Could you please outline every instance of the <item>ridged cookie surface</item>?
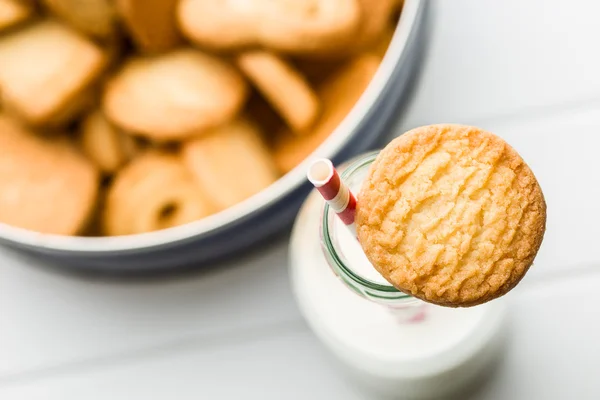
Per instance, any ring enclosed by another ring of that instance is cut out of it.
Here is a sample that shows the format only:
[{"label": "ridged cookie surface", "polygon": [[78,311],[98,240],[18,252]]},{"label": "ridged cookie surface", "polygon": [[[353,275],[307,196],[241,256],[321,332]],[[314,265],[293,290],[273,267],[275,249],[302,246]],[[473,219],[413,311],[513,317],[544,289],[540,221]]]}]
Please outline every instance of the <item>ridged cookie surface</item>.
[{"label": "ridged cookie surface", "polygon": [[359,195],[357,213],[357,233],[366,255],[377,270],[398,289],[428,302],[446,306],[459,307],[476,305],[504,295],[517,284],[531,265],[542,242],[546,220],[546,206],[541,189],[532,171],[515,150],[499,137],[478,128],[458,125],[433,125],[414,129],[391,142],[376,158]]}]

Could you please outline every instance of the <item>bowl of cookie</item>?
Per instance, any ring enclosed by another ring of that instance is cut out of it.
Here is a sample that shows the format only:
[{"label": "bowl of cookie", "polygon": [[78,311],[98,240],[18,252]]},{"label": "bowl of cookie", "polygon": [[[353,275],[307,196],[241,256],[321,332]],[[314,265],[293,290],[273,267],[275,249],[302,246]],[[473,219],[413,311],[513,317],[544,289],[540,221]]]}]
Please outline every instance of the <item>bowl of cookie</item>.
[{"label": "bowl of cookie", "polygon": [[304,178],[307,163],[316,156],[341,161],[373,146],[393,122],[417,64],[426,0],[255,0],[243,2],[222,2],[207,0],[77,0],[0,0],[0,242],[51,262],[80,269],[119,272],[148,272],[202,264],[243,250],[288,227],[309,189]]}]

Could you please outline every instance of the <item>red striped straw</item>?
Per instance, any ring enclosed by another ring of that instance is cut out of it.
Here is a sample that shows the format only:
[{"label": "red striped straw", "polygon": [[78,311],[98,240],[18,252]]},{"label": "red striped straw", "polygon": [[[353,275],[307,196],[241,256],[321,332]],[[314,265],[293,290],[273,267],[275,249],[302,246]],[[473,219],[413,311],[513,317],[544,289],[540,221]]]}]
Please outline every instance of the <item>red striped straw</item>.
[{"label": "red striped straw", "polygon": [[316,159],[310,166],[307,173],[307,178],[314,186],[346,226],[355,234],[355,225],[356,199],[346,184],[343,183],[337,171],[329,159]]}]

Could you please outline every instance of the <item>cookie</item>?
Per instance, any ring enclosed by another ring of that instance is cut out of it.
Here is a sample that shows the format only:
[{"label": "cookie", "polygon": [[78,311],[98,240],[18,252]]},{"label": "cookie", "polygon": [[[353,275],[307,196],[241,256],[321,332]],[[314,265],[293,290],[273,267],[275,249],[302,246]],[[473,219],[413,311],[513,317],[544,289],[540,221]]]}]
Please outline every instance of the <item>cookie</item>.
[{"label": "cookie", "polygon": [[135,140],[130,136],[123,133],[110,124],[101,111],[94,111],[85,117],[81,124],[80,144],[83,152],[87,157],[95,163],[100,170],[108,174],[116,172],[119,168],[132,158],[137,152]]},{"label": "cookie", "polygon": [[301,133],[312,126],[318,116],[319,108],[319,101],[316,95],[304,77],[287,62],[280,57],[270,52],[264,51],[251,51],[243,53],[237,57],[237,64],[242,71],[283,118],[294,132]]},{"label": "cookie", "polygon": [[376,71],[381,60],[378,56],[370,54],[364,54],[351,61],[341,70],[334,74],[318,88],[318,96],[323,107],[321,115],[315,126],[302,135],[283,134],[274,148],[274,159],[280,171],[285,173],[292,169],[310,155],[338,126],[352,109],[367,87]]},{"label": "cookie", "polygon": [[137,47],[146,52],[163,52],[177,46],[180,42],[180,36],[176,24],[175,11],[177,0],[114,0],[120,14]]},{"label": "cookie", "polygon": [[33,125],[41,125],[58,124],[69,121],[85,103],[81,99],[100,75],[106,63],[106,56],[100,48],[71,29],[59,23],[50,20],[36,23],[16,32],[0,38],[0,83],[2,100],[7,110]]},{"label": "cookie", "polygon": [[184,49],[158,56],[134,58],[127,62],[107,84],[103,99],[103,109],[109,119],[121,128],[158,141],[178,140],[199,134],[203,130],[217,126],[231,119],[241,108],[247,96],[247,86],[241,75],[231,66],[224,61],[211,55],[192,49]]},{"label": "cookie", "polygon": [[108,235],[124,235],[144,233],[177,226],[197,220],[210,214],[213,210],[202,189],[195,183],[191,174],[177,155],[148,152],[135,159],[118,173],[108,190],[105,207],[102,214],[102,220],[103,232]]},{"label": "cookie", "polygon": [[457,125],[433,125],[414,129],[394,140],[382,150],[372,165],[358,197],[356,222],[359,241],[372,264],[390,283],[400,290],[428,302],[444,306],[463,307],[481,304],[505,294],[519,282],[532,264],[542,242],[546,220],[546,206],[541,189],[532,171],[515,150],[500,138],[479,128]]},{"label": "cookie", "polygon": [[27,0],[0,0],[0,32],[4,30],[12,27],[28,19],[33,13],[32,5]]},{"label": "cookie", "polygon": [[377,38],[375,42],[370,44],[370,52],[379,55],[383,59],[393,39],[395,32],[395,26],[389,24],[383,31],[379,37]]},{"label": "cookie", "polygon": [[116,12],[111,0],[43,0],[43,4],[54,14],[73,26],[77,30],[97,38],[109,38],[115,34],[117,26]]},{"label": "cookie", "polygon": [[246,119],[238,118],[184,144],[182,148],[182,152],[185,162],[201,186],[207,189],[207,194],[213,204],[222,209],[229,207],[257,193],[277,180],[278,174],[270,155],[262,140],[259,130],[255,125]]},{"label": "cookie", "polygon": [[65,138],[43,138],[35,135],[4,115],[0,115],[0,222],[14,226],[38,232],[63,235],[79,234],[86,224],[95,203],[98,187],[98,172]]},{"label": "cookie", "polygon": [[177,16],[183,34],[192,41],[202,46],[222,50],[230,50],[245,47],[259,46],[290,53],[324,53],[337,47],[342,43],[346,43],[347,36],[355,34],[360,22],[360,10],[357,0],[308,0],[300,1],[278,0],[220,1],[208,0],[182,0],[178,5]]},{"label": "cookie", "polygon": [[383,56],[392,37],[396,27],[397,17],[397,12],[401,7],[397,4],[398,0],[379,0],[375,1],[367,0],[357,0],[361,10],[361,17],[359,26],[354,34],[346,36],[344,43],[341,43],[336,49],[331,52],[331,59],[342,59],[346,57],[366,52],[371,52]]},{"label": "cookie", "polygon": [[395,12],[398,8],[397,0],[379,0],[375,1],[369,0],[358,0],[362,11],[362,18],[354,46],[361,48],[369,46],[377,42],[382,38],[386,31],[392,24],[392,18]]}]

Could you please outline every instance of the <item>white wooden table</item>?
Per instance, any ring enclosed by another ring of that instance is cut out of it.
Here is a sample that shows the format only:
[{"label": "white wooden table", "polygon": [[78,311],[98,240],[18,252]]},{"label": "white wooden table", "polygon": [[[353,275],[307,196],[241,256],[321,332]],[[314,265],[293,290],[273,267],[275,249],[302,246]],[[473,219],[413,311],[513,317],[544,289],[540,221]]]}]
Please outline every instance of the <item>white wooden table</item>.
[{"label": "white wooden table", "polygon": [[[433,33],[416,94],[402,121],[402,130],[423,124],[449,122],[476,124],[502,135],[524,155],[542,183],[549,207],[548,233],[536,263],[522,284],[511,295],[511,334],[504,358],[488,381],[468,397],[472,399],[600,399],[600,176],[600,45],[600,3],[586,0],[561,1],[557,0],[439,0],[433,2]],[[5,250],[0,250],[0,400],[45,399],[77,400],[114,399],[369,399],[373,397],[353,387],[338,370],[333,359],[311,334],[297,311],[290,289],[286,267],[287,238],[202,274],[179,276],[167,281],[121,282],[83,279],[40,268]]]}]

